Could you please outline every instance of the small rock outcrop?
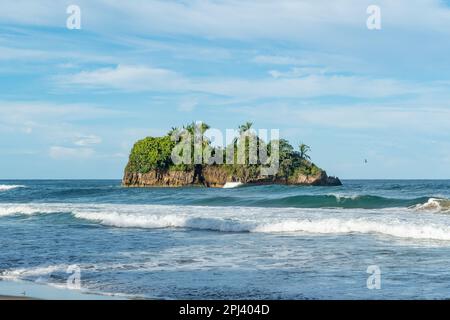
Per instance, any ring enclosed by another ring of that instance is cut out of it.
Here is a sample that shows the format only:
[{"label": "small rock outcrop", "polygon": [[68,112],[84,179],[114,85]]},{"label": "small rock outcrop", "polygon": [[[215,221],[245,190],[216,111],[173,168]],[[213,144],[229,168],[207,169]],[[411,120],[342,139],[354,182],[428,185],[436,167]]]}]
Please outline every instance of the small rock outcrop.
[{"label": "small rock outcrop", "polygon": [[[180,129],[174,128],[165,136],[157,137],[147,137],[136,142],[132,148],[123,178],[123,185],[129,187],[147,187],[151,186],[166,187],[178,187],[194,185],[209,187],[222,187],[228,182],[237,182],[248,185],[271,184],[331,186],[341,185],[341,181],[335,177],[329,177],[325,171],[321,169],[312,162],[309,155],[310,147],[302,143],[298,147],[297,151],[284,139],[277,139],[266,142],[261,139],[250,130],[252,123],[248,122],[238,127],[240,135],[225,147],[213,147],[210,140],[202,134],[210,127],[201,123],[193,123]],[[262,164],[267,165],[268,158],[277,159],[278,169],[272,176],[265,176],[261,175]],[[200,145],[202,161],[198,161],[198,149]],[[202,158],[208,154],[207,158]]]}]

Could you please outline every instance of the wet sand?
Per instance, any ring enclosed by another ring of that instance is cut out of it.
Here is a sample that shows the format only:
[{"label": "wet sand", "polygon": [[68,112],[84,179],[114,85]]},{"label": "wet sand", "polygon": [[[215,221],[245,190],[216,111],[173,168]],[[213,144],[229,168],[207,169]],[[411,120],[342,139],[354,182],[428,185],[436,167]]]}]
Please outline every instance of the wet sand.
[{"label": "wet sand", "polygon": [[0,280],[0,300],[74,300],[123,300],[126,298],[121,297],[102,295],[88,293],[82,290],[71,290],[62,288],[58,288],[43,284],[39,284],[26,281],[14,281]]},{"label": "wet sand", "polygon": [[37,299],[24,296],[4,296],[0,295],[0,301],[11,300],[13,301],[18,300],[37,300]]}]

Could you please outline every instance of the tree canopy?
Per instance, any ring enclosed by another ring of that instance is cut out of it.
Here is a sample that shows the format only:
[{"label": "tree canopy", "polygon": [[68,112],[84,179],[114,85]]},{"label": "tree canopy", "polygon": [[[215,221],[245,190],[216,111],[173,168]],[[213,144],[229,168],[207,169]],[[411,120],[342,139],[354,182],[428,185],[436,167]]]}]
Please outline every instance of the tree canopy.
[{"label": "tree canopy", "polygon": [[[188,171],[194,168],[193,164],[182,164],[174,165],[171,157],[172,151],[176,144],[185,134],[192,135],[196,132],[202,135],[210,128],[208,124],[192,122],[181,129],[174,127],[164,137],[148,137],[138,141],[134,145],[131,151],[126,171],[144,173],[154,170],[177,170]],[[257,177],[260,173],[260,165],[265,163],[259,157],[259,150],[264,147],[271,154],[274,141],[267,143],[262,140],[250,131],[252,124],[250,121],[238,127],[240,136],[234,140],[227,148],[212,147],[210,141],[204,137],[201,145],[203,150],[209,150],[211,154],[219,155],[219,158],[223,157],[222,165],[231,175],[236,176],[244,181],[248,179]],[[286,139],[281,139],[277,141],[279,146],[279,170],[276,176],[287,179],[292,176],[299,173],[306,175],[315,175],[321,170],[311,162],[309,154],[311,150],[309,146],[303,143],[299,144],[298,152],[293,147]],[[255,161],[250,159],[250,147],[249,136],[255,137],[258,159]],[[245,160],[242,162],[237,162],[237,153],[238,146],[244,146],[245,154]],[[227,164],[226,158],[227,152],[230,152],[233,151],[234,164]],[[193,160],[194,155],[193,149],[194,139],[192,139],[191,154],[191,160]]]},{"label": "tree canopy", "polygon": [[172,162],[171,159],[171,154],[172,150],[175,145],[175,142],[171,140],[170,136],[164,136],[162,137],[147,137],[135,143],[131,151],[128,164],[127,169],[134,172],[145,173],[157,169],[165,169],[169,167]]}]

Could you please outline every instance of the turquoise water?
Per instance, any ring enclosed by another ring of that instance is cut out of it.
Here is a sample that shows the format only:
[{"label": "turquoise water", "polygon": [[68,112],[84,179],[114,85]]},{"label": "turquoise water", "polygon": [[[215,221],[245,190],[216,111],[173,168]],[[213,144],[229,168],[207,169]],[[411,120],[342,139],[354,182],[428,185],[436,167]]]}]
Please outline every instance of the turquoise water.
[{"label": "turquoise water", "polygon": [[[4,181],[0,182],[0,279],[31,281],[54,286],[65,286],[68,277],[67,268],[75,264],[80,268],[81,284],[84,291],[129,297],[175,299],[362,299],[450,298],[450,201],[450,181],[367,181],[359,180],[343,181],[344,186],[333,187],[261,186],[230,189],[178,188],[122,188],[118,180],[66,181]],[[371,264],[381,269],[381,290],[368,290],[366,283],[369,275],[366,271]]]}]

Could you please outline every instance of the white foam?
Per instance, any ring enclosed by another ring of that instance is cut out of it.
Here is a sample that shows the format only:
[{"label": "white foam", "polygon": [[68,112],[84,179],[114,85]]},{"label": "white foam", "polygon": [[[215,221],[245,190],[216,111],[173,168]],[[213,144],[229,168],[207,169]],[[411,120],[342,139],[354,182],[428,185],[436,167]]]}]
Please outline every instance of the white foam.
[{"label": "white foam", "polygon": [[[19,293],[10,294],[15,296],[21,294],[25,290],[32,297],[40,299],[58,299],[67,300],[84,299],[82,300],[91,299],[101,300],[108,299],[126,299],[147,298],[147,296],[122,293],[118,292],[106,292],[95,290],[90,290],[90,288],[84,286],[80,288],[69,287],[65,282],[58,283],[52,282],[50,277],[53,273],[58,272],[66,274],[69,276],[70,272],[67,272],[69,266],[64,264],[59,265],[39,266],[27,268],[22,268],[7,270],[0,272],[0,281],[19,282],[20,286]],[[40,285],[44,284],[47,286],[44,292],[41,287],[35,287],[28,280]],[[93,265],[81,265],[80,270],[93,269]],[[111,270],[111,264],[104,264],[103,270]],[[59,289],[58,291],[47,290],[49,287]],[[10,290],[11,285],[7,286]],[[21,282],[25,280],[28,282]]]},{"label": "white foam", "polygon": [[231,188],[235,188],[243,185],[243,183],[241,182],[226,182],[224,186],[222,187],[225,189]]},{"label": "white foam", "polygon": [[261,232],[297,232],[299,231],[311,233],[328,234],[335,234],[362,233],[364,234],[375,233],[403,238],[441,240],[450,240],[450,227],[433,224],[424,225],[416,223],[409,223],[404,221],[392,222],[373,221],[366,219],[351,219],[347,220],[337,219],[323,219],[315,221],[306,220],[294,221],[287,221],[279,223],[258,226],[252,231]]},{"label": "white foam", "polygon": [[250,231],[248,224],[237,221],[218,218],[195,217],[191,217],[187,215],[181,215],[171,214],[163,215],[141,214],[132,214],[113,212],[103,213],[105,212],[77,212],[73,215],[78,218],[95,221],[108,226],[131,228],[147,228],[151,229],[162,228],[187,228],[207,230],[213,230],[225,232],[243,232]]},{"label": "white foam", "polygon": [[[171,214],[164,215],[160,214],[136,214],[113,212],[80,212],[73,214],[78,218],[92,220],[108,226],[134,228],[188,228],[206,230],[212,230],[224,232],[250,232],[273,233],[291,233],[300,232],[318,234],[349,234],[353,233],[370,234],[380,234],[403,238],[441,240],[450,241],[450,223],[442,225],[436,223],[424,222],[420,220],[414,220],[412,216],[410,221],[382,216],[358,218],[345,217],[329,218],[314,217],[293,219],[291,217],[284,219],[277,214],[273,214],[271,218],[263,215],[259,219],[252,216],[247,219],[237,217],[233,219],[222,217],[202,217],[201,215]],[[266,209],[276,213],[282,209]],[[258,208],[261,212],[265,208]],[[204,207],[201,209],[209,209]]]},{"label": "white foam", "polygon": [[0,187],[0,192],[2,191],[6,191],[18,188],[25,188],[25,186],[21,185],[7,185],[1,184]]},{"label": "white foam", "polygon": [[448,212],[450,212],[450,200],[446,199],[436,198],[430,198],[427,202],[423,204],[419,204],[414,207],[415,210],[422,211],[443,212],[443,213]]},{"label": "white foam", "polygon": [[108,226],[125,227],[148,228],[157,228],[178,227],[183,226],[186,220],[183,216],[170,215],[162,216],[146,215],[132,214],[113,212],[77,212],[73,215],[78,218],[95,221]]},{"label": "white foam", "polygon": [[0,217],[4,216],[19,215],[32,215],[42,213],[52,213],[56,211],[50,208],[46,208],[45,206],[19,205],[2,205],[4,204],[0,205]]},{"label": "white foam", "polygon": [[351,195],[337,194],[333,193],[328,195],[333,196],[336,198],[337,202],[340,202],[342,200],[355,200],[359,198],[360,196],[361,195],[353,194],[355,195]]},{"label": "white foam", "polygon": [[52,265],[48,266],[43,266],[31,268],[21,268],[10,270],[3,271],[0,275],[0,279],[7,280],[13,280],[24,279],[28,277],[33,277],[46,276],[58,271],[65,271],[68,267],[65,265]]},{"label": "white foam", "polygon": [[252,207],[217,207],[195,206],[153,205],[78,204],[49,204],[7,205],[1,204],[0,209],[0,216],[15,214],[32,214],[58,212],[70,212],[76,219],[82,219],[108,226],[123,228],[144,228],[148,229],[167,228],[185,228],[226,232],[292,233],[327,234],[377,234],[403,238],[441,240],[450,241],[450,217],[446,215],[422,214],[418,215],[406,208],[373,209],[338,209],[274,208]]}]

